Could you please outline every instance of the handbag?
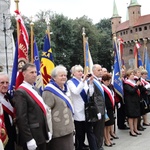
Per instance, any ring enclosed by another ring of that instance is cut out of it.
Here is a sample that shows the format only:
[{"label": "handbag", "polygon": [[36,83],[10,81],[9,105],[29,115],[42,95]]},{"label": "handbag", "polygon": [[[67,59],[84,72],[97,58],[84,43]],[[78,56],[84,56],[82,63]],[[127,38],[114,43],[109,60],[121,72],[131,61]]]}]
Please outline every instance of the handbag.
[{"label": "handbag", "polygon": [[85,102],[85,117],[87,122],[95,122],[99,120],[97,114],[99,113],[95,102],[94,99],[94,93],[93,96],[90,97],[89,95],[89,91],[87,94],[87,102]]}]

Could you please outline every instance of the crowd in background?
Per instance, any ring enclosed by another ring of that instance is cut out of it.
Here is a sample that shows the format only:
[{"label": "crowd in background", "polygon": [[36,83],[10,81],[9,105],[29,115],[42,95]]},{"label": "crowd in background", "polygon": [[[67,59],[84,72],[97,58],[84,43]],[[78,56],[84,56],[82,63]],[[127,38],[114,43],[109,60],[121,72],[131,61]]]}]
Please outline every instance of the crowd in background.
[{"label": "crowd in background", "polygon": [[[39,91],[34,85],[37,75],[35,64],[26,63],[22,68],[22,72],[24,79],[23,83],[14,91],[13,97],[10,96],[8,91],[9,83],[9,79],[8,75],[4,73],[0,73],[0,150],[16,150],[20,149],[27,150],[80,150],[88,149],[93,150],[104,150],[104,146],[111,147],[116,144],[111,139],[120,139],[115,133],[115,129],[116,125],[120,130],[128,130],[130,136],[134,137],[143,135],[140,131],[144,131],[146,126],[150,126],[150,124],[147,118],[147,114],[150,110],[149,104],[150,94],[150,84],[147,80],[147,71],[142,68],[125,70],[123,68],[121,74],[121,79],[123,83],[123,89],[124,93],[123,97],[114,89],[113,84],[112,73],[107,72],[107,69],[98,64],[93,64],[92,73],[84,73],[84,68],[80,65],[76,65],[71,68],[71,76],[67,81],[67,71],[65,67],[61,65],[57,66],[52,70],[50,82],[45,87],[42,94]],[[86,110],[92,104],[94,108],[92,114]],[[85,144],[85,139],[87,135],[88,145]],[[117,125],[114,123],[116,118]],[[73,137],[75,134],[75,141]]]}]

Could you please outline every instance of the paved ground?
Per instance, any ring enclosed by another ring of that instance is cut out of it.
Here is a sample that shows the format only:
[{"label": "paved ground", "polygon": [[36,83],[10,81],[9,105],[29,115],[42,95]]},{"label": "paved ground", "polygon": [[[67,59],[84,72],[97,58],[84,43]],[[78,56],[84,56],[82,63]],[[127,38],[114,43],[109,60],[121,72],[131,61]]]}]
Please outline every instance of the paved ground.
[{"label": "paved ground", "polygon": [[[117,128],[116,133],[118,137],[119,135],[119,139],[115,139],[112,141],[116,143],[117,144],[112,147],[108,147],[104,146],[104,150],[150,150],[150,126],[147,126],[145,130],[143,131],[139,131],[143,134],[136,137],[129,136],[129,130],[118,130]],[[149,112],[148,116],[149,122],[150,120],[150,114]]]},{"label": "paved ground", "polygon": [[[109,147],[103,146],[104,150],[150,150],[150,126],[143,126],[147,128],[143,131],[139,131],[143,134],[141,135],[136,136],[138,137],[133,137],[129,135],[129,130],[121,130],[117,129],[117,126],[116,129],[116,134],[119,138],[120,139],[115,139],[114,138],[113,143],[115,143],[117,144],[112,146],[114,147]],[[150,121],[150,114],[149,112],[148,117],[149,123]],[[85,143],[88,144],[87,139]]]}]

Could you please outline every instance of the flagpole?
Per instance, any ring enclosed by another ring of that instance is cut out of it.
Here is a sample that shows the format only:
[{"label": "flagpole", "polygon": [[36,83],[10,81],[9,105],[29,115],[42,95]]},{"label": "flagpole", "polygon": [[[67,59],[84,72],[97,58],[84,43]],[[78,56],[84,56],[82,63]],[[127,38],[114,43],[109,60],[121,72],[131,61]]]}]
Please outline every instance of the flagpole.
[{"label": "flagpole", "polygon": [[143,57],[142,55],[143,59],[142,57],[143,61],[143,66],[145,69],[145,60],[144,62],[145,58],[145,54],[147,49],[147,39],[144,39],[144,46]]},{"label": "flagpole", "polygon": [[138,68],[138,63],[137,65],[138,61],[138,57],[137,59],[138,55],[137,57],[138,53],[138,48],[136,47],[137,41],[135,41],[135,48],[134,52],[135,50],[134,55],[135,62],[134,69]]},{"label": "flagpole", "polygon": [[31,63],[35,62],[34,61],[33,56],[33,51],[34,51],[33,49],[34,45],[33,47],[34,43],[33,38],[34,34],[33,29],[34,24],[31,18],[30,28],[31,30]]},{"label": "flagpole", "polygon": [[46,31],[48,35],[49,39],[50,42],[50,21],[49,16],[46,16],[45,23],[46,21],[47,26],[47,30]]},{"label": "flagpole", "polygon": [[86,55],[85,42],[86,38],[85,40],[85,28],[83,26],[82,31],[83,41],[83,45],[84,59],[84,74],[88,73],[87,72],[86,65]]},{"label": "flagpole", "polygon": [[[19,25],[18,21],[16,21],[17,23],[17,39],[19,42],[19,33],[20,35]],[[16,4],[16,10],[20,11],[19,10],[19,0],[14,0],[14,1]]]}]

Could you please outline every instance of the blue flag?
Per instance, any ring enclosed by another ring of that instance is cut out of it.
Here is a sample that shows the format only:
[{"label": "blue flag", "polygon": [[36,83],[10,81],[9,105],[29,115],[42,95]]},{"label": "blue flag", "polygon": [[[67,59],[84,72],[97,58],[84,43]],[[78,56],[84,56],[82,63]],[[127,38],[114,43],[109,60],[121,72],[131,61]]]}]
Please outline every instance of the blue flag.
[{"label": "blue flag", "polygon": [[138,69],[141,65],[143,68],[143,65],[141,57],[139,51],[138,54]]},{"label": "blue flag", "polygon": [[147,50],[147,49],[146,47],[144,51],[145,55],[144,62],[145,68],[147,71],[148,72],[147,79],[150,80],[150,62]]},{"label": "blue flag", "polygon": [[122,98],[123,100],[123,94],[124,96],[123,91],[123,85],[121,77],[121,66],[120,61],[121,63],[118,53],[118,48],[116,42],[114,42],[114,49],[115,53],[114,64],[114,74],[113,78],[114,76],[113,83],[114,89],[118,95],[120,95]]},{"label": "blue flag", "polygon": [[14,58],[13,66],[12,71],[11,82],[10,83],[9,90],[8,90],[11,96],[12,97],[13,97],[14,89],[16,85],[16,80],[18,69],[18,42],[16,41],[15,53]]},{"label": "blue flag", "polygon": [[37,73],[37,77],[35,85],[40,91],[42,94],[43,88],[43,81],[42,76],[40,70],[40,63],[38,49],[35,38],[34,39],[34,63],[36,67]]},{"label": "blue flag", "polygon": [[84,59],[86,59],[85,64],[86,68],[90,69],[89,68],[89,48],[88,41],[86,41],[85,50],[85,54],[86,58]]}]

